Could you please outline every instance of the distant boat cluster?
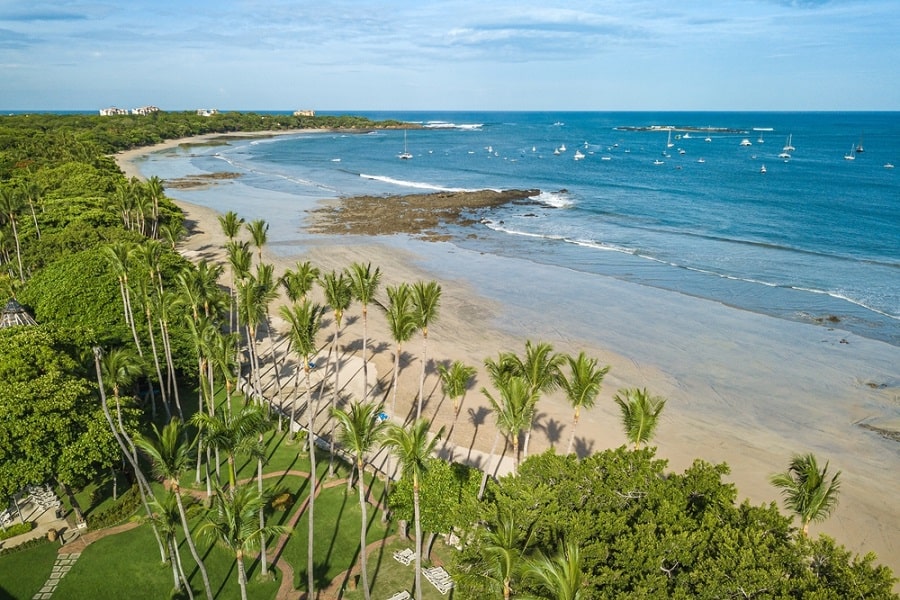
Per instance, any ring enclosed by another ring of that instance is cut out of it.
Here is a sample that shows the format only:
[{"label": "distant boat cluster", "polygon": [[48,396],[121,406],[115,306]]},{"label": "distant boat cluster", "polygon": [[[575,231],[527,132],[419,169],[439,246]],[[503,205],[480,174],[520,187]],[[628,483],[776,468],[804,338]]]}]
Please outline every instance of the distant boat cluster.
[{"label": "distant boat cluster", "polygon": [[[620,126],[613,129],[620,131],[649,132],[665,131],[667,135],[666,145],[661,154],[663,158],[671,158],[670,150],[676,147],[676,141],[693,139],[692,133],[705,132],[704,142],[709,143],[713,141],[710,133],[725,134],[746,134],[747,130],[715,127],[673,126],[649,125],[651,126]],[[786,163],[791,160],[796,149],[793,143],[793,134],[788,134],[783,147],[777,158]],[[854,161],[858,154],[865,152],[861,136],[859,142],[851,146],[850,151],[842,157],[847,161]],[[755,127],[751,130],[757,134],[756,144],[765,144],[765,133],[774,131],[773,127]],[[403,160],[413,159],[413,154],[409,152],[407,144],[407,134],[404,130],[404,150],[396,156]],[[613,161],[612,151],[619,147],[617,142],[606,148],[607,153],[600,156],[601,161]],[[566,144],[562,143],[553,149],[553,156],[561,156],[567,152]],[[587,155],[577,148],[572,158],[576,161],[584,160]],[[738,144],[742,147],[750,147],[754,144],[749,137],[743,137]],[[500,153],[490,146],[485,147],[489,155],[499,157]],[[590,154],[594,154],[589,143],[585,141],[583,147]],[[667,164],[658,157],[652,164],[658,166]],[[758,171],[762,174],[767,173],[767,167],[763,163]],[[679,146],[676,151],[680,155],[684,155],[688,152]],[[883,165],[885,169],[894,169],[894,164],[888,162]],[[564,123],[560,121],[555,121],[553,127],[564,127]],[[700,157],[696,162],[700,164],[706,163],[706,158]],[[537,152],[537,146],[531,146],[531,153]],[[631,149],[624,149],[625,154],[631,153]],[[672,132],[679,132],[674,137]],[[751,158],[756,159],[755,153]],[[675,169],[682,169],[680,165]]]}]

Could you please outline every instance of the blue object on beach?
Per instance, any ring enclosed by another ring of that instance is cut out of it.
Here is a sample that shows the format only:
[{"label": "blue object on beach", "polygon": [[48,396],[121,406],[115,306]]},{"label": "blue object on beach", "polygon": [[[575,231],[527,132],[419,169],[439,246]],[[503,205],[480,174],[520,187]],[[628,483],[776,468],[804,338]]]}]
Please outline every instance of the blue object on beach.
[{"label": "blue object on beach", "polygon": [[311,360],[308,364],[308,366],[311,370],[312,369],[316,368],[316,363],[312,361]]},{"label": "blue object on beach", "polygon": [[388,415],[383,411],[378,413],[377,418],[380,422],[382,422],[388,419]]}]

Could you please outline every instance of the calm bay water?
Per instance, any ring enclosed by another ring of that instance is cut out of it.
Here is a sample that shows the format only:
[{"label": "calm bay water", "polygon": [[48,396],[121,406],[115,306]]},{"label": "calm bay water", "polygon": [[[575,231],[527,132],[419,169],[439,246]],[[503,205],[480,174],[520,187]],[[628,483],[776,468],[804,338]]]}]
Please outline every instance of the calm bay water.
[{"label": "calm bay water", "polygon": [[[366,113],[374,119],[393,118],[422,124],[425,128],[402,131],[381,131],[365,134],[308,133],[263,140],[233,140],[226,146],[201,146],[153,157],[141,166],[145,174],[172,177],[189,172],[240,171],[239,192],[214,189],[173,194],[195,203],[265,218],[272,223],[272,240],[300,240],[303,213],[319,199],[360,194],[379,195],[462,189],[536,188],[542,191],[534,203],[494,209],[473,227],[452,230],[459,246],[668,289],[787,319],[832,324],[864,336],[900,344],[900,172],[884,165],[900,163],[900,113],[421,113]],[[223,198],[242,194],[245,204],[229,205]],[[677,130],[639,130],[651,126],[675,126]],[[413,159],[397,159],[405,144]]]}]

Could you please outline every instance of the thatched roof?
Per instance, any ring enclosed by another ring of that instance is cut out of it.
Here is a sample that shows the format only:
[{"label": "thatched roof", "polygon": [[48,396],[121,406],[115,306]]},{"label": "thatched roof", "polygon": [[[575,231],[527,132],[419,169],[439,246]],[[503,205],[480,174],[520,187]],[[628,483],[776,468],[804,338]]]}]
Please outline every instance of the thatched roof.
[{"label": "thatched roof", "polygon": [[3,310],[0,316],[0,328],[4,328],[19,325],[35,325],[36,321],[16,300],[10,299]]}]

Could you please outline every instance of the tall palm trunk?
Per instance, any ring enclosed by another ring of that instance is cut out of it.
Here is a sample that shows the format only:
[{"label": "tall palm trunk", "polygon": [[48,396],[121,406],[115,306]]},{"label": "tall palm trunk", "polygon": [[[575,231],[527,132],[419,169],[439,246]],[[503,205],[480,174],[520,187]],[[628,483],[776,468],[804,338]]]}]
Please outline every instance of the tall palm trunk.
[{"label": "tall palm trunk", "polygon": [[312,398],[311,386],[307,362],[306,380],[308,399],[308,441],[310,465],[310,490],[308,502],[308,591],[307,598],[311,600],[315,598],[315,591],[314,562],[313,558],[314,544],[314,502],[316,493],[317,477],[316,468],[315,445],[314,440],[316,436],[314,426],[317,407]]},{"label": "tall palm trunk", "polygon": [[499,428],[495,434],[495,438],[487,461],[483,473],[478,495],[478,501],[482,499],[488,477],[489,477],[491,467],[496,450],[500,437]]},{"label": "tall palm trunk", "polygon": [[363,323],[363,344],[362,348],[363,370],[363,390],[362,401],[365,402],[368,396],[367,357],[367,306],[363,305],[362,309]]},{"label": "tall palm trunk", "polygon": [[157,528],[152,522],[153,513],[148,502],[147,494],[152,495],[152,490],[142,472],[138,463],[129,451],[127,446],[114,423],[108,404],[100,364],[100,348],[94,348],[95,364],[102,410],[112,433],[123,454],[129,462],[138,481],[138,487],[147,517],[151,519],[151,528],[157,541],[162,562],[166,562],[166,551]]},{"label": "tall palm trunk", "polygon": [[124,296],[127,314],[126,319],[129,321],[130,327],[139,356],[143,357],[142,349],[136,329],[133,309],[131,301],[130,292],[128,284],[127,272],[123,277],[124,279]]},{"label": "tall palm trunk", "polygon": [[171,344],[168,332],[168,322],[164,319],[160,318],[160,324],[162,335],[164,353],[167,366],[167,385],[174,398],[179,418],[183,421],[184,417],[183,411],[180,403],[180,399],[175,373],[174,361],[171,348]]},{"label": "tall palm trunk", "polygon": [[393,416],[396,412],[396,406],[397,390],[399,379],[399,371],[401,350],[401,344],[398,342],[396,349],[395,355],[392,388],[392,402],[391,415]]},{"label": "tall palm trunk", "polygon": [[[334,387],[331,404],[331,411],[333,412],[337,405],[337,399],[339,392],[340,353],[339,344],[340,324],[339,326],[340,318],[335,318],[335,335],[333,344],[335,365],[334,383]],[[329,473],[329,479],[334,476],[335,435],[336,421],[331,419],[330,442]]]},{"label": "tall palm trunk", "polygon": [[359,482],[358,489],[361,514],[360,555],[361,560],[360,565],[361,575],[365,600],[370,600],[371,596],[367,572],[367,554],[366,550],[367,526],[367,508],[365,500],[364,466],[361,453],[357,458],[357,468],[359,475]]},{"label": "tall palm trunk", "polygon": [[185,536],[185,540],[201,574],[201,575],[208,600],[213,600],[213,596],[207,571],[203,562],[197,550],[191,533],[181,495],[179,483],[177,479],[171,479],[170,484],[174,492]]},{"label": "tall palm trunk", "polygon": [[[243,551],[238,550],[236,557],[238,568],[238,577],[242,600],[247,600],[247,587],[246,572],[243,557]],[[263,550],[263,556],[264,554],[264,548]]]},{"label": "tall palm trunk", "polygon": [[[268,578],[268,573],[266,549],[266,536],[260,533],[260,554],[261,578]],[[258,492],[262,498],[263,492],[263,459],[261,455],[257,460],[257,478]],[[260,532],[265,531],[265,506],[262,502],[259,508],[259,514]],[[262,448],[264,437],[262,433],[259,433],[259,441]]]},{"label": "tall palm trunk", "polygon": [[418,403],[417,405],[416,420],[418,420],[421,416],[422,407],[424,392],[424,386],[427,361],[427,342],[428,338],[427,331],[427,326],[423,330],[423,346],[422,363],[420,379]]},{"label": "tall palm trunk", "polygon": [[421,563],[422,541],[421,520],[420,509],[419,486],[418,476],[414,472],[413,477],[414,508],[415,542],[416,549],[415,552],[415,594],[416,600],[421,600],[422,595],[421,576]]},{"label": "tall palm trunk", "polygon": [[171,411],[168,400],[168,395],[165,389],[160,363],[153,325],[151,312],[149,302],[147,302],[147,307],[145,311],[153,358],[155,368],[160,386],[160,391],[162,403],[166,414],[167,422],[171,420]]},{"label": "tall palm trunk", "polygon": [[14,215],[10,214],[10,222],[13,230],[14,238],[16,246],[16,251],[19,270],[19,276],[21,281],[25,281],[24,274],[24,269],[21,256],[20,242],[19,237],[17,232],[16,221]]}]

